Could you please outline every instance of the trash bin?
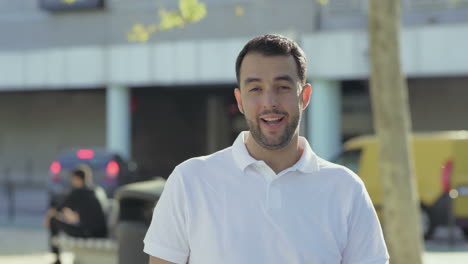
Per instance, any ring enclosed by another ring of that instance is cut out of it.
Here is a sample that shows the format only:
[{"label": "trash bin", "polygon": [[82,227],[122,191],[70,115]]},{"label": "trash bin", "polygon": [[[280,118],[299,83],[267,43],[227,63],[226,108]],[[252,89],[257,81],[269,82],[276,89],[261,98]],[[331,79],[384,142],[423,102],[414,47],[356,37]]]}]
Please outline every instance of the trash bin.
[{"label": "trash bin", "polygon": [[128,184],[121,187],[116,191],[115,198],[118,202],[120,208],[116,232],[118,247],[118,264],[145,264],[149,263],[147,254],[143,252],[143,240],[152,218],[153,209],[161,194],[164,187],[165,181],[162,177],[154,180]]}]

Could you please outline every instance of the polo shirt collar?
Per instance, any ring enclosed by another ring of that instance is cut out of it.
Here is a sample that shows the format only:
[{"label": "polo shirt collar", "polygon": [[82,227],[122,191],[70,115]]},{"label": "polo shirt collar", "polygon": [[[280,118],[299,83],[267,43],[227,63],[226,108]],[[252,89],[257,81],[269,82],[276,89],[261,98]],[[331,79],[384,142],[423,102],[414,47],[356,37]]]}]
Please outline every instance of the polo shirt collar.
[{"label": "polo shirt collar", "polygon": [[300,144],[303,144],[304,150],[301,157],[298,162],[292,166],[292,168],[305,173],[312,173],[319,170],[318,161],[318,157],[313,151],[311,148],[309,143],[306,138],[302,137],[299,137],[299,140]]},{"label": "polo shirt collar", "polygon": [[233,157],[238,167],[243,171],[249,166],[257,162],[253,157],[249,154],[245,144],[245,138],[249,132],[245,131],[242,131],[238,136],[233,144]]},{"label": "polo shirt collar", "polygon": [[[246,147],[245,142],[245,138],[249,132],[243,130],[239,135],[234,142],[232,147],[233,155],[234,160],[239,168],[243,171],[249,166],[260,161],[253,158],[249,153]],[[300,143],[304,145],[304,150],[302,155],[298,162],[291,167],[285,170],[295,170],[300,171],[306,173],[311,173],[318,170],[318,158],[311,148],[308,142],[304,137],[299,137]]]}]

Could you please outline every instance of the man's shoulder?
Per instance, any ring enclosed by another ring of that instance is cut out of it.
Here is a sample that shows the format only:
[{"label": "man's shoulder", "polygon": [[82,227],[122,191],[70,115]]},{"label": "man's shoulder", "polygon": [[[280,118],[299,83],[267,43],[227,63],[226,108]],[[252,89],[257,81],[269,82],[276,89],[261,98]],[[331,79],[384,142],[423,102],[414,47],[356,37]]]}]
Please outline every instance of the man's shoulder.
[{"label": "man's shoulder", "polygon": [[169,177],[167,182],[173,182],[171,181],[182,183],[186,186],[190,186],[190,188],[195,188],[195,186],[212,186],[224,183],[230,173],[226,172],[234,172],[235,168],[235,164],[232,157],[231,149],[230,147],[209,155],[191,158],[183,162],[177,166]]},{"label": "man's shoulder", "polygon": [[174,171],[177,174],[188,175],[199,174],[203,174],[230,166],[233,164],[232,147],[229,147],[208,155],[196,157],[191,158],[177,165]]},{"label": "man's shoulder", "polygon": [[97,184],[91,184],[87,186],[88,189],[93,192],[105,192],[104,188],[101,186]]},{"label": "man's shoulder", "polygon": [[81,188],[77,188],[71,191],[70,196],[74,198],[75,199],[81,199],[85,197],[90,197],[95,196],[96,192],[95,188],[90,186],[88,186]]},{"label": "man's shoulder", "polygon": [[318,164],[319,172],[322,176],[342,182],[347,184],[352,183],[359,185],[363,184],[362,181],[358,175],[347,167],[322,159],[323,158],[318,158]]},{"label": "man's shoulder", "polygon": [[222,166],[228,163],[232,163],[232,147],[229,147],[208,155],[196,157],[191,158],[179,164],[176,168],[184,170],[187,169],[195,169],[199,168],[200,169],[207,166]]},{"label": "man's shoulder", "polygon": [[86,194],[90,192],[90,189],[87,187],[82,187],[80,188],[72,188],[69,194],[71,196],[85,195]]}]

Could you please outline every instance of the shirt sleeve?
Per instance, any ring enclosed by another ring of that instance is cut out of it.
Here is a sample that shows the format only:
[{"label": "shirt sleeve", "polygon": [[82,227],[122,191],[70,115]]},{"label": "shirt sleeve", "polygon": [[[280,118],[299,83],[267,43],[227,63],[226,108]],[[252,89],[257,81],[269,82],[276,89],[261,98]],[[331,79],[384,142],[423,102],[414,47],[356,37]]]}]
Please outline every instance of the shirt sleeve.
[{"label": "shirt sleeve", "polygon": [[144,252],[152,256],[156,257],[179,264],[183,264],[187,263],[190,249],[187,236],[187,216],[186,195],[183,190],[183,186],[180,175],[176,170],[169,176],[162,194],[154,209],[152,221],[144,239]]},{"label": "shirt sleeve", "polygon": [[342,264],[388,264],[389,258],[388,252],[385,243],[381,227],[376,213],[371,200],[363,183],[360,181],[360,186],[353,198],[352,206],[348,220],[348,237],[347,244],[344,250],[343,255]]}]

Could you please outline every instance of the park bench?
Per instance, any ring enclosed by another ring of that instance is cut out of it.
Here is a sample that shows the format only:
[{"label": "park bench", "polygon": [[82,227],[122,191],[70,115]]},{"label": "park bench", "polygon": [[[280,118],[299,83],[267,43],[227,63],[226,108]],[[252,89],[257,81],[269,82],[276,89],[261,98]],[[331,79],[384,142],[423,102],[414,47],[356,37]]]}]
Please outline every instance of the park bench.
[{"label": "park bench", "polygon": [[118,261],[118,242],[115,236],[115,232],[119,211],[119,206],[117,201],[110,199],[110,207],[108,208],[106,213],[109,237],[105,238],[82,238],[69,236],[63,233],[61,233],[52,239],[52,243],[60,248],[71,252],[74,256],[74,264],[116,264]]},{"label": "park bench", "polygon": [[148,256],[143,251],[143,240],[152,217],[152,211],[162,192],[165,182],[161,177],[153,180],[149,181],[128,184],[121,187],[115,192],[115,198],[110,215],[108,216],[109,238],[78,238],[67,236],[62,234],[53,239],[53,243],[64,249],[71,251],[75,255],[74,264],[144,264],[148,263]]},{"label": "park bench", "polygon": [[73,253],[74,257],[74,263],[79,264],[117,264],[117,258],[118,244],[116,240],[112,238],[80,238],[72,237],[62,234],[52,239],[53,243],[57,245],[61,248],[69,251]]}]

